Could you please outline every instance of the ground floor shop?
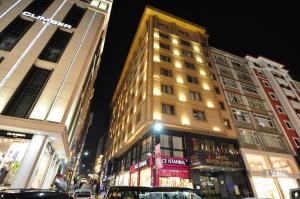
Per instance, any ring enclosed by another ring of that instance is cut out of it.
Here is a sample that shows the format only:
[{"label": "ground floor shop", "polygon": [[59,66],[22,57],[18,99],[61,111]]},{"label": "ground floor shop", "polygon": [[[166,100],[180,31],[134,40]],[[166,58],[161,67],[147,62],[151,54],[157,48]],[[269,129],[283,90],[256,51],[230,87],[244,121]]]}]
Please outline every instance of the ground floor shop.
[{"label": "ground floor shop", "polygon": [[51,146],[47,137],[40,135],[36,135],[25,133],[15,132],[0,130],[0,188],[18,188],[22,187],[39,188],[49,188],[55,176],[60,162]]},{"label": "ground floor shop", "polygon": [[300,173],[295,160],[293,156],[291,155],[275,153],[265,152],[247,149],[241,149],[246,167],[248,171],[249,178],[252,186],[253,191],[255,196],[265,198],[280,199],[289,198],[290,189],[298,188],[299,186]]}]

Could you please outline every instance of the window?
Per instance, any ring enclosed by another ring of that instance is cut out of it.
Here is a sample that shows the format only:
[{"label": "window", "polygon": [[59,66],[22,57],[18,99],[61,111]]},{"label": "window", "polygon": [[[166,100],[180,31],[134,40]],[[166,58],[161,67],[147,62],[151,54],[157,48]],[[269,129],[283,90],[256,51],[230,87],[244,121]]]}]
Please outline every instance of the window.
[{"label": "window", "polygon": [[231,127],[229,119],[224,119],[224,127],[227,129],[231,129]]},{"label": "window", "polygon": [[187,76],[187,82],[194,84],[198,84],[198,81],[197,77],[192,76],[188,75]]},{"label": "window", "polygon": [[229,79],[222,77],[222,81],[225,86],[228,86],[233,88],[237,88],[237,86],[234,80]]},{"label": "window", "polygon": [[142,143],[141,158],[141,160],[146,160],[148,156],[149,153],[151,153],[152,140],[152,136],[149,136],[149,137],[143,140]]},{"label": "window", "polygon": [[190,42],[185,40],[181,40],[181,44],[185,45],[186,46],[190,46]]},{"label": "window", "polygon": [[238,63],[240,62],[234,61],[232,60],[231,62],[233,66],[234,69],[239,70],[246,72],[248,72],[248,71],[244,64],[242,63]]},{"label": "window", "polygon": [[260,127],[274,128],[274,124],[271,118],[270,117],[258,115],[254,114],[254,117],[257,125],[262,126]]},{"label": "window", "polygon": [[212,68],[212,64],[211,63],[207,63],[209,68]]},{"label": "window", "polygon": [[168,30],[168,25],[161,23],[157,22],[157,26],[160,28],[167,30]]},{"label": "window", "polygon": [[289,129],[294,129],[293,126],[290,121],[285,120],[284,122],[286,127]]},{"label": "window", "polygon": [[166,104],[162,103],[162,113],[164,114],[171,115],[175,115],[175,109],[174,105]]},{"label": "window", "polygon": [[30,28],[33,24],[34,22],[22,19],[23,18],[17,17],[0,33],[0,50],[7,51],[13,50],[12,49],[22,37]]},{"label": "window", "polygon": [[241,95],[235,93],[229,92],[226,93],[229,101],[233,103],[243,104],[243,99],[242,101]]},{"label": "window", "polygon": [[240,133],[242,137],[244,142],[248,144],[260,145],[260,143],[259,139],[256,134],[255,132],[249,130],[241,129],[241,132]]},{"label": "window", "polygon": [[172,77],[172,71],[162,68],[161,69],[160,74],[167,77]]},{"label": "window", "polygon": [[238,78],[242,81],[245,81],[252,82],[252,80],[251,76],[245,73],[243,73],[237,72],[237,74]]},{"label": "window", "polygon": [[214,87],[215,91],[217,94],[221,94],[220,88],[218,87]]},{"label": "window", "polygon": [[263,81],[264,86],[267,87],[271,88],[270,84],[266,81]]},{"label": "window", "polygon": [[164,93],[173,95],[173,90],[172,86],[162,84],[161,87],[161,92]]},{"label": "window", "polygon": [[7,106],[4,110],[2,114],[5,115],[17,117],[26,118],[28,117],[34,105],[41,93],[48,80],[51,73],[51,71],[33,66],[26,75],[11,99],[10,100]]},{"label": "window", "polygon": [[0,59],[0,63],[2,63],[4,59],[4,56],[1,56]]},{"label": "window", "polygon": [[255,62],[252,63],[257,67],[261,68],[261,66]]},{"label": "window", "polygon": [[182,52],[183,56],[189,57],[192,58],[193,56],[192,52],[187,50],[182,49]]},{"label": "window", "polygon": [[277,100],[277,98],[275,94],[276,93],[269,92],[270,97],[274,100]]},{"label": "window", "polygon": [[234,119],[238,121],[244,122],[251,123],[251,120],[249,112],[243,111],[236,109],[232,109],[232,111],[234,115]]},{"label": "window", "polygon": [[73,28],[76,28],[79,24],[86,11],[87,10],[80,7],[76,6],[76,4],[74,4],[66,16],[63,20],[62,22],[66,24],[68,24],[72,25]]},{"label": "window", "polygon": [[241,84],[244,91],[250,93],[254,94],[258,94],[258,92],[255,86],[253,86],[245,84]]},{"label": "window", "polygon": [[258,75],[262,77],[265,77],[264,73],[262,72],[264,71],[258,70],[257,71]]},{"label": "window", "polygon": [[159,36],[162,38],[167,39],[169,39],[169,35],[161,32],[159,32]]},{"label": "window", "polygon": [[191,91],[189,91],[190,100],[197,101],[201,101],[201,96],[199,92]]},{"label": "window", "polygon": [[57,63],[62,55],[72,36],[72,33],[70,33],[57,29],[53,36],[51,38],[46,46],[43,50],[39,57],[40,59],[48,61]]},{"label": "window", "polygon": [[264,133],[262,137],[263,140],[265,145],[269,147],[278,148],[283,149],[284,147],[282,142],[279,136],[277,135],[266,134]]},{"label": "window", "polygon": [[300,147],[300,139],[296,137],[293,137],[293,139],[295,143],[298,148]]},{"label": "window", "polygon": [[161,42],[159,43],[160,47],[161,48],[166,50],[170,50],[170,46]]},{"label": "window", "polygon": [[160,60],[166,62],[170,63],[171,62],[171,58],[167,56],[163,55],[160,55]]},{"label": "window", "polygon": [[162,156],[180,157],[183,158],[184,156],[184,152],[183,138],[178,136],[162,135],[160,135],[161,153]]},{"label": "window", "polygon": [[136,117],[136,123],[138,123],[141,119],[141,113],[140,110]]},{"label": "window", "polygon": [[277,111],[280,113],[285,113],[283,107],[281,106],[275,106],[277,107]]},{"label": "window", "polygon": [[225,106],[224,102],[219,102],[219,106],[221,110],[225,110],[226,109]]},{"label": "window", "polygon": [[205,121],[205,116],[203,111],[195,110],[193,110],[193,118],[197,120]]},{"label": "window", "polygon": [[186,37],[190,36],[189,35],[188,33],[181,30],[178,31],[179,35]]},{"label": "window", "polygon": [[185,62],[185,67],[189,69],[195,70],[196,69],[194,64],[189,62]]},{"label": "window", "polygon": [[215,61],[220,64],[227,65],[228,65],[227,61],[226,61],[225,57],[221,56],[214,55]]},{"label": "window", "polygon": [[252,98],[248,97],[247,100],[248,98],[248,102],[250,107],[259,109],[264,110],[265,108],[263,102],[260,100],[259,100]]},{"label": "window", "polygon": [[219,66],[218,67],[218,71],[221,76],[226,76],[233,77],[233,75],[231,71],[232,70],[227,67]]},{"label": "window", "polygon": [[31,2],[24,10],[25,11],[33,13],[37,16],[42,14],[50,5],[55,0],[35,0]]},{"label": "window", "polygon": [[212,80],[216,80],[217,79],[215,75],[216,74],[211,73],[210,76]]}]

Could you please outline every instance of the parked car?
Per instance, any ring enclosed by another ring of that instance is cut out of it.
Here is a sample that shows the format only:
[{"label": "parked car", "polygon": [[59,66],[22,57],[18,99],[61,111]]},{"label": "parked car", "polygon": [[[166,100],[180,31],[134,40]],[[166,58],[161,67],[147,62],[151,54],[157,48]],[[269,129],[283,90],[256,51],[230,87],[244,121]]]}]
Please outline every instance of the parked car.
[{"label": "parked car", "polygon": [[293,199],[300,199],[300,188],[295,188],[297,189],[291,189],[290,192],[290,198]]},{"label": "parked car", "polygon": [[0,190],[0,198],[11,199],[32,199],[32,198],[36,199],[40,198],[55,199],[71,199],[74,197],[70,197],[67,193],[59,191],[50,190],[42,189],[3,189],[5,190]]},{"label": "parked car", "polygon": [[73,198],[78,199],[94,199],[94,197],[92,191],[89,189],[76,189],[73,194]]},{"label": "parked car", "polygon": [[105,199],[156,199],[161,199],[165,198],[172,199],[201,199],[201,197],[195,193],[193,189],[186,188],[164,187],[133,187],[122,186],[118,187],[110,187],[105,197]]}]

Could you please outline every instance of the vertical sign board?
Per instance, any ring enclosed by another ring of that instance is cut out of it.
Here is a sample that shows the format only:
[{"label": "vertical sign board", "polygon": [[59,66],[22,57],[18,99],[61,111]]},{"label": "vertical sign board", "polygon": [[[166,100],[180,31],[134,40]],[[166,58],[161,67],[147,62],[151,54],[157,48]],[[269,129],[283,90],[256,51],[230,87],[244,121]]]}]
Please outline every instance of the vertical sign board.
[{"label": "vertical sign board", "polygon": [[155,145],[155,163],[156,169],[159,169],[163,167],[162,161],[161,159],[161,155],[160,144],[156,144],[158,145]]}]

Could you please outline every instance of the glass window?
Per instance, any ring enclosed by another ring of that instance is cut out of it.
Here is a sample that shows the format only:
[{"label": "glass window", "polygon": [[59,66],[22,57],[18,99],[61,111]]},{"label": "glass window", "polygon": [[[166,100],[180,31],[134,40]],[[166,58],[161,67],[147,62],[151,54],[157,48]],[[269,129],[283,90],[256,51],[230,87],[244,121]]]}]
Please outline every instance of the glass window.
[{"label": "glass window", "polygon": [[169,35],[161,32],[159,32],[159,36],[165,39],[169,39]]},{"label": "glass window", "polygon": [[233,103],[243,104],[243,99],[242,101],[241,95],[235,93],[229,92],[226,93],[226,94],[229,101]]},{"label": "glass window", "polygon": [[183,62],[185,63],[185,67],[189,69],[194,70],[196,69],[194,64],[189,62]]},{"label": "glass window", "polygon": [[54,0],[34,0],[23,10],[29,12],[30,12],[36,15],[36,16],[40,15],[51,5]]},{"label": "glass window", "polygon": [[226,86],[232,87],[233,88],[237,88],[237,86],[234,80],[229,79],[222,77],[223,84]]},{"label": "glass window", "polygon": [[188,57],[192,58],[193,56],[192,52],[184,49],[182,49],[182,55]]},{"label": "glass window", "polygon": [[189,91],[190,99],[190,100],[197,101],[201,101],[201,96],[199,92],[191,91]]},{"label": "glass window", "polygon": [[260,100],[259,100],[252,98],[248,97],[247,100],[248,98],[248,102],[250,107],[259,109],[264,110],[265,108],[263,102]]},{"label": "glass window", "polygon": [[190,83],[194,84],[198,84],[198,80],[197,77],[192,76],[188,75],[187,76],[187,81]]},{"label": "glass window", "polygon": [[263,137],[262,137],[264,141],[264,144],[269,147],[271,147],[283,149],[284,147],[282,142],[279,136],[278,135],[264,134],[263,133]]},{"label": "glass window", "polygon": [[160,74],[167,77],[172,77],[172,71],[162,68],[161,67],[161,71]]},{"label": "glass window", "polygon": [[86,11],[86,9],[84,9],[78,6],[75,5],[77,4],[74,4],[62,22],[66,24],[72,25],[73,28],[76,28],[79,24]]},{"label": "glass window", "polygon": [[258,115],[254,114],[254,119],[255,117],[256,124],[262,127],[274,128],[274,124],[272,119],[270,117]]},{"label": "glass window", "polygon": [[193,118],[197,120],[205,121],[205,116],[203,111],[193,110]]},{"label": "glass window", "polygon": [[190,42],[185,40],[181,40],[181,44],[185,45],[186,46],[190,46]]},{"label": "glass window", "polygon": [[180,157],[184,157],[184,153],[183,152],[184,148],[183,143],[183,138],[178,136],[162,135],[160,135],[160,140],[162,156]]},{"label": "glass window", "polygon": [[162,113],[165,114],[171,115],[175,115],[175,109],[174,105],[166,104],[162,103]]},{"label": "glass window", "polygon": [[248,130],[242,129],[240,134],[241,134],[242,137],[245,143],[250,144],[260,145],[260,142],[256,134],[255,133],[255,132]]},{"label": "glass window", "polygon": [[170,46],[161,42],[159,43],[160,47],[161,48],[166,50],[170,50]]},{"label": "glass window", "polygon": [[242,84],[242,87],[244,91],[249,93],[258,94],[258,92],[255,86],[248,85],[246,84]]},{"label": "glass window", "polygon": [[34,22],[22,19],[23,18],[17,17],[0,33],[0,50],[7,51],[13,50],[12,49],[22,37],[29,29],[34,23]]},{"label": "glass window", "polygon": [[147,159],[148,155],[148,153],[151,153],[152,143],[152,136],[151,136],[147,138],[142,141],[142,147],[141,160],[143,160]]},{"label": "glass window", "polygon": [[238,121],[251,123],[251,120],[249,112],[243,111],[236,109],[232,109],[232,111],[234,115],[234,119]]},{"label": "glass window", "polygon": [[250,82],[252,82],[252,80],[251,76],[245,73],[243,73],[237,72],[238,79],[239,78],[242,82],[242,80]]},{"label": "glass window", "polygon": [[43,50],[39,57],[40,59],[48,61],[57,63],[62,55],[72,36],[72,33],[70,33],[57,29],[56,31],[51,38],[46,46]]},{"label": "glass window", "polygon": [[163,55],[160,55],[160,60],[166,62],[170,63],[171,62],[171,58],[167,56]]},{"label": "glass window", "polygon": [[10,100],[7,106],[4,110],[2,114],[16,117],[27,118],[29,115],[34,105],[42,91],[42,90],[47,82],[51,73],[51,71],[33,66],[27,74]]},{"label": "glass window", "polygon": [[161,92],[164,93],[173,95],[173,87],[171,86],[162,84],[161,87]]}]

